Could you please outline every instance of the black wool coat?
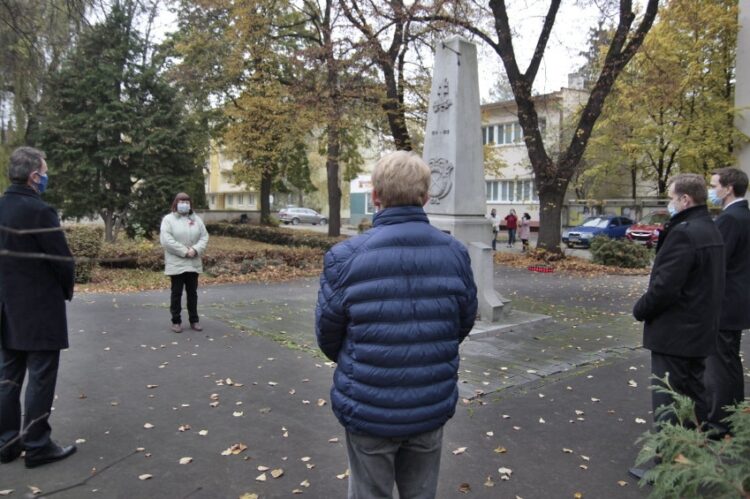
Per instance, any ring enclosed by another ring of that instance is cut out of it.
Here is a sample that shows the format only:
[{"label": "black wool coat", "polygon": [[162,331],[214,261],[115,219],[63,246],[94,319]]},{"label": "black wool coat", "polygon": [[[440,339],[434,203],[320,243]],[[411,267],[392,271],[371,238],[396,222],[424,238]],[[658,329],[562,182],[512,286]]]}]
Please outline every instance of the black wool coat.
[{"label": "black wool coat", "polygon": [[684,357],[705,357],[714,353],[719,324],[720,307],[724,291],[725,273],[724,246],[722,238],[705,205],[700,205],[681,211],[666,224],[660,238],[647,292],[635,304],[633,314],[636,319],[644,322],[643,346],[653,352]]},{"label": "black wool coat", "polygon": [[741,330],[750,328],[750,210],[748,206],[748,201],[743,199],[732,204],[723,210],[715,222],[723,238],[725,246],[726,272],[726,286],[721,308],[720,329],[725,330]]},{"label": "black wool coat", "polygon": [[[0,340],[3,348],[24,351],[58,350],[68,348],[68,336],[65,300],[72,300],[74,284],[74,263],[70,261],[58,261],[15,257],[0,254],[0,305],[1,309]],[[16,229],[60,228],[59,219],[55,210],[41,200],[39,194],[27,186],[11,185],[0,199],[0,226]],[[62,231],[31,234],[14,234],[0,229],[0,250],[24,253],[41,253],[68,257],[72,256]]]}]

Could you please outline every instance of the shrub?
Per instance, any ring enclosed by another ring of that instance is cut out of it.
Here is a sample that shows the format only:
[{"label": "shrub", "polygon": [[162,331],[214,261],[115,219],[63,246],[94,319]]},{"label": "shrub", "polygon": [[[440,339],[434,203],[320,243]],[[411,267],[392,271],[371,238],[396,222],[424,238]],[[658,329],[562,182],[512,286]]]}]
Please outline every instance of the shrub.
[{"label": "shrub", "polygon": [[333,238],[313,233],[260,226],[241,224],[216,223],[206,225],[209,234],[242,238],[278,245],[297,247],[304,247],[317,248],[327,250],[337,243],[345,239],[345,235],[337,238]]},{"label": "shrub", "polygon": [[609,266],[628,268],[642,268],[650,265],[652,254],[650,250],[646,247],[625,239],[613,239],[603,236],[596,236],[591,242],[590,250],[592,255],[592,262]]},{"label": "shrub", "polygon": [[372,221],[368,218],[362,218],[360,222],[357,227],[358,231],[360,234],[365,232],[371,228],[372,228]]},{"label": "shrub", "polygon": [[72,253],[76,257],[75,274],[75,283],[86,283],[90,281],[93,268],[100,253],[103,240],[103,228],[98,226],[79,225],[65,226],[65,232],[68,244]]},{"label": "shrub", "polygon": [[661,461],[650,469],[639,483],[642,486],[653,482],[652,498],[708,497],[713,498],[733,498],[750,497],[750,402],[745,401],[732,408],[727,419],[732,436],[719,440],[712,438],[712,433],[702,431],[695,416],[694,403],[689,397],[675,393],[668,384],[668,378],[660,382],[665,385],[651,388],[670,393],[675,402],[662,410],[675,414],[677,424],[666,420],[657,422],[657,432],[646,432],[637,442],[644,444],[637,459],[637,465],[642,465],[659,456]]}]

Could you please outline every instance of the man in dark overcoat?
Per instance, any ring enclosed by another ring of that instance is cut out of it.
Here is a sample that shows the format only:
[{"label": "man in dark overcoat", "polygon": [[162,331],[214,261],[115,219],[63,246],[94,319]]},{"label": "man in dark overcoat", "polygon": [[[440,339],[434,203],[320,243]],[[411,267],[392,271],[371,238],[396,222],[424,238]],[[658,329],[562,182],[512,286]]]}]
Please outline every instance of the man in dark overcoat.
[{"label": "man in dark overcoat", "polygon": [[705,381],[708,394],[708,420],[710,425],[716,432],[715,437],[720,438],[730,430],[723,420],[728,416],[724,406],[734,405],[744,400],[744,386],[743,369],[740,353],[742,330],[750,328],[750,210],[745,196],[748,185],[748,177],[746,173],[736,168],[723,168],[713,172],[709,197],[713,204],[722,206],[722,211],[715,221],[724,241],[726,265],[726,285],[722,304],[716,353],[706,359]]},{"label": "man in dark overcoat", "polygon": [[[705,422],[707,417],[706,395],[703,379],[706,357],[715,351],[719,322],[719,315],[725,282],[724,247],[721,235],[712,220],[706,205],[707,190],[704,178],[696,174],[681,174],[674,178],[667,189],[670,198],[669,211],[674,214],[660,235],[648,289],[634,306],[633,314],[636,319],[644,322],[643,346],[651,351],[651,373],[661,378],[669,373],[669,383],[676,392],[688,396],[694,401],[698,421]],[[673,414],[664,413],[657,417],[657,408],[672,403],[672,396],[653,390],[652,401],[655,418],[675,420]]]},{"label": "man in dark overcoat", "polygon": [[[8,463],[16,459],[25,450],[25,465],[30,468],[63,459],[75,452],[75,445],[61,447],[50,439],[51,429],[48,421],[54,397],[60,354],[60,350],[68,348],[68,337],[65,300],[72,300],[74,284],[74,263],[55,210],[41,200],[40,194],[47,186],[47,166],[42,151],[22,146],[12,153],[8,170],[11,185],[0,199],[0,313],[0,463]],[[23,426],[21,419],[21,389],[27,373]],[[24,254],[43,254],[53,258],[23,257]]]}]

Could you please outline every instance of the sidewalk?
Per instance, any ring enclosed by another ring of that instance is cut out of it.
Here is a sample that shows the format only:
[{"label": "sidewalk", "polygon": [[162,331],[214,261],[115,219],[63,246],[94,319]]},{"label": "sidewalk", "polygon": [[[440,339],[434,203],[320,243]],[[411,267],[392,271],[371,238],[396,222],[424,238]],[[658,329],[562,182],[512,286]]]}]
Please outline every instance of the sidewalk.
[{"label": "sidewalk", "polygon": [[[31,485],[42,490],[40,497],[173,498],[230,498],[253,492],[260,497],[293,497],[296,490],[311,498],[345,498],[347,463],[343,431],[330,410],[329,393],[333,368],[315,349],[313,317],[318,281],[310,279],[278,284],[224,286],[200,289],[199,304],[204,332],[169,333],[168,291],[123,295],[78,295],[69,307],[71,348],[63,353],[53,418],[53,438],[64,444],[80,439],[79,452],[65,461],[27,471],[20,460],[0,467],[0,489],[15,489],[9,497],[24,497]],[[498,266],[495,287],[509,297],[517,309],[550,315],[554,320],[518,328],[496,337],[469,338],[462,347],[461,392],[467,397],[484,391],[483,396],[460,402],[455,416],[446,427],[438,498],[470,496],[484,498],[543,498],[550,497],[631,498],[647,496],[626,474],[638,451],[633,441],[649,427],[635,419],[649,420],[648,354],[639,348],[639,328],[628,315],[635,294],[645,286],[646,277],[575,278],[559,274],[537,274]],[[234,455],[221,455],[236,443],[248,448]],[[513,469],[510,481],[500,480],[499,467]],[[284,474],[274,479],[271,472],[280,468]],[[178,464],[189,456],[190,464]]]}]

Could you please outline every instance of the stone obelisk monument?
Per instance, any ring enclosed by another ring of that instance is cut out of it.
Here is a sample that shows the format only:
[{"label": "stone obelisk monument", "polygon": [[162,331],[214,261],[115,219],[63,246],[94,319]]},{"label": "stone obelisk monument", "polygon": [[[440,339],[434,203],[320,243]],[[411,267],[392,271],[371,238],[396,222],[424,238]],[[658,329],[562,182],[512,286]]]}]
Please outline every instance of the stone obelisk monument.
[{"label": "stone obelisk monument", "polygon": [[437,43],[423,155],[432,172],[430,198],[425,208],[432,225],[451,234],[466,245],[470,253],[473,271],[478,288],[480,316],[482,320],[492,322],[500,319],[504,308],[504,301],[493,288],[493,263],[491,249],[487,244],[491,239],[491,225],[485,217],[486,207],[480,108],[476,46],[459,36]]}]

